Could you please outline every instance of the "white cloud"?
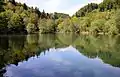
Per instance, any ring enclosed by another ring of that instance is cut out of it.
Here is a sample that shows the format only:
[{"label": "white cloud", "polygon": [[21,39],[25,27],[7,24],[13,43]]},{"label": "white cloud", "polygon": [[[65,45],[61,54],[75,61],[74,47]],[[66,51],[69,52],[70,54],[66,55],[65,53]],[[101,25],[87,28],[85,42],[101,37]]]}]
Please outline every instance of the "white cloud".
[{"label": "white cloud", "polygon": [[61,0],[50,0],[46,2],[43,6],[45,8],[42,8],[40,5],[39,8],[43,9],[44,9],[48,12],[53,12],[57,11],[57,10],[59,7],[61,3]]},{"label": "white cloud", "polygon": [[85,5],[86,4],[79,4],[81,5],[77,5],[66,10],[58,10],[58,12],[62,12],[70,15],[71,17],[74,13],[75,15],[75,12],[79,10],[79,9]]},{"label": "white cloud", "polygon": [[88,0],[89,3],[100,3],[104,0]]},{"label": "white cloud", "polygon": [[[82,7],[87,4],[93,2],[91,3],[95,2],[93,3],[99,3],[103,0],[86,0],[82,1],[76,0],[72,1],[74,0],[15,0],[18,2],[25,3],[29,6],[38,7],[40,10],[41,12],[44,8],[44,10],[49,13],[57,12],[61,12],[66,13],[72,15],[73,14]],[[76,2],[77,3],[72,3],[72,2]]]}]

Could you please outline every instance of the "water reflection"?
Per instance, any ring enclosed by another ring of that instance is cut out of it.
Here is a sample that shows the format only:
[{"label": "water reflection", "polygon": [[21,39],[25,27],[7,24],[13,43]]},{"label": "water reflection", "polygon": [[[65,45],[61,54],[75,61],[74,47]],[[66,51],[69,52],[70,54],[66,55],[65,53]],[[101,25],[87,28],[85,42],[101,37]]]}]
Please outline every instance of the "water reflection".
[{"label": "water reflection", "polygon": [[[109,36],[89,36],[81,35],[81,36],[73,34],[60,34],[54,35],[46,34],[44,35],[35,34],[31,35],[26,35],[28,36],[22,35],[2,36],[0,36],[0,77],[6,76],[11,77],[81,77],[102,77],[103,74],[104,76],[105,77],[119,77],[120,75],[120,68],[119,70],[120,64],[120,40],[119,42],[120,37],[118,36],[113,36],[115,37]],[[69,48],[64,48],[67,47]]]}]

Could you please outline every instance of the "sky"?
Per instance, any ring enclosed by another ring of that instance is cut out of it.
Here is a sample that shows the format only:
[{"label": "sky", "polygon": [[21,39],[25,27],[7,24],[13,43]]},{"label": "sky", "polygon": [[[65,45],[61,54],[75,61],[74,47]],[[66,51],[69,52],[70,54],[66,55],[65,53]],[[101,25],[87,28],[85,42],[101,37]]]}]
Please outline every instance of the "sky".
[{"label": "sky", "polygon": [[41,12],[44,8],[45,12],[50,13],[58,12],[62,13],[66,13],[67,14],[72,15],[82,7],[89,3],[99,3],[103,1],[101,0],[15,0],[18,2],[25,3],[29,6],[38,7],[40,10]]}]

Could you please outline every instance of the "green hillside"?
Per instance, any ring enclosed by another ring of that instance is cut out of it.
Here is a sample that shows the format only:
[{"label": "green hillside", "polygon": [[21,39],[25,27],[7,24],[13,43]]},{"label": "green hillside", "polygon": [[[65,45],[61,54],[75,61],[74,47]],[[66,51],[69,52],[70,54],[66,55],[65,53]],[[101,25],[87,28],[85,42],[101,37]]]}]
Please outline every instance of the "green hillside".
[{"label": "green hillside", "polygon": [[[40,10],[36,7],[37,8],[29,7],[25,4],[23,4],[15,2],[15,0],[1,0],[0,3],[0,34],[6,34],[21,33],[32,33],[40,31],[42,31],[43,28],[44,30],[44,24],[46,27],[45,26],[45,30],[47,26],[47,30],[43,31],[46,32],[54,32],[52,31],[55,26],[53,25],[56,19],[60,18],[58,17],[63,18],[68,18],[69,16],[68,14],[58,13],[57,12],[53,13],[49,14],[51,13],[45,13],[44,9],[41,13],[41,11],[38,11]],[[52,24],[50,26],[46,25],[48,24]],[[48,23],[46,22],[47,20],[48,22]],[[44,23],[41,23],[42,22]],[[47,31],[48,30],[50,31]]]},{"label": "green hillside", "polygon": [[45,13],[44,9],[41,13],[38,8],[29,7],[25,4],[23,4],[15,2],[15,0],[1,0],[0,3],[0,34],[20,33],[34,33],[38,32],[43,33],[54,33],[59,32],[63,33],[70,32],[81,33],[100,34],[119,34],[120,32],[120,1],[118,0],[105,0],[101,3],[99,4],[91,3],[83,7],[79,10],[71,17],[67,14],[60,13],[54,12],[56,13]]},{"label": "green hillside", "polygon": [[104,33],[109,34],[118,34],[120,31],[120,9],[119,11],[120,7],[120,1],[118,0],[104,0],[102,3],[98,4],[96,4],[92,3],[85,6],[79,10],[74,14],[72,19],[76,21],[75,24],[78,24],[76,25],[79,29],[79,32],[83,32],[96,33],[100,33],[104,34],[102,33],[106,34]]}]

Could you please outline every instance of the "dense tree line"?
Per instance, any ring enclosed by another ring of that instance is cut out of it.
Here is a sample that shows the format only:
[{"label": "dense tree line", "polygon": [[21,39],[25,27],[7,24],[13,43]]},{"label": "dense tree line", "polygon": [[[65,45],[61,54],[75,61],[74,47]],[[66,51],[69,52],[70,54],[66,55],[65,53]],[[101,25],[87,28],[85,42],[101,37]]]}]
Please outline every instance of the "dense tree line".
[{"label": "dense tree line", "polygon": [[4,0],[0,0],[0,12],[3,11],[3,6],[2,6],[4,2],[2,1]]},{"label": "dense tree line", "polygon": [[98,9],[98,4],[92,3],[91,3],[87,5],[82,8],[78,11],[76,12],[75,16],[78,17],[83,17],[84,16],[88,13],[94,11],[92,10]]},{"label": "dense tree line", "polygon": [[[54,26],[56,24],[54,23],[56,19],[61,18],[66,18],[70,16],[67,14],[59,13],[55,13],[57,12],[53,13],[49,14],[50,13],[45,13],[44,9],[42,12],[40,11],[39,10],[36,6],[36,8],[30,7],[28,7],[25,3],[23,4],[15,2],[15,0],[3,0],[3,1],[1,0],[0,3],[0,33],[2,34],[17,33],[32,33],[40,31],[42,33],[45,32],[45,33],[52,32],[52,33],[55,32],[55,29],[52,29],[52,31],[50,31],[53,27],[49,27],[49,25],[50,23],[50,26]],[[46,27],[44,28],[48,30],[46,30],[42,32],[41,31],[43,31],[39,29],[42,29],[42,25],[44,27]],[[46,22],[45,23],[45,24],[42,23]],[[50,28],[50,30],[48,29]],[[46,28],[47,27],[49,28]]]},{"label": "dense tree line", "polygon": [[92,3],[85,6],[75,13],[71,19],[70,19],[72,22],[74,28],[76,28],[77,25],[77,32],[83,32],[97,34],[95,33],[110,34],[116,34],[120,33],[120,24],[119,26],[120,22],[120,1],[118,0],[103,0],[103,2],[99,4],[96,4]]},{"label": "dense tree line", "polygon": [[99,6],[100,11],[102,12],[107,10],[116,9],[120,8],[120,0],[103,0],[103,1]]},{"label": "dense tree line", "polygon": [[16,33],[34,33],[38,32],[43,33],[53,33],[60,32],[64,33],[66,32],[85,33],[90,33],[94,34],[98,33],[107,34],[116,34],[120,33],[120,1],[118,0],[105,0],[101,3],[99,4],[91,3],[85,6],[78,11],[71,17],[67,14],[60,13],[54,12],[56,13],[45,13],[44,9],[41,13],[38,8],[28,7],[25,3],[23,4],[15,2],[15,0],[7,0],[3,1],[1,0],[0,3],[0,20],[0,32],[1,34]]}]

